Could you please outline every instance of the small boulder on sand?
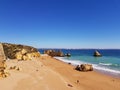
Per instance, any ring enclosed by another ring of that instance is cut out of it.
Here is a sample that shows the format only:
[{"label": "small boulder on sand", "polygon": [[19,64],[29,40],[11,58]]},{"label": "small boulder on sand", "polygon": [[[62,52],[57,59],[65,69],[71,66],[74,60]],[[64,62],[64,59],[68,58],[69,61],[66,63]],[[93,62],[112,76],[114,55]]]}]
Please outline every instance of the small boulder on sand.
[{"label": "small boulder on sand", "polygon": [[80,64],[82,65],[77,65],[75,69],[79,71],[93,71],[93,68],[91,64]]},{"label": "small boulder on sand", "polygon": [[5,70],[0,70],[0,77],[6,78],[7,77],[11,74],[9,73]]},{"label": "small boulder on sand", "polygon": [[19,67],[15,69],[18,71],[20,71],[23,70]]},{"label": "small boulder on sand", "polygon": [[21,71],[22,70],[20,67],[14,66],[12,66],[8,69],[13,70]]}]

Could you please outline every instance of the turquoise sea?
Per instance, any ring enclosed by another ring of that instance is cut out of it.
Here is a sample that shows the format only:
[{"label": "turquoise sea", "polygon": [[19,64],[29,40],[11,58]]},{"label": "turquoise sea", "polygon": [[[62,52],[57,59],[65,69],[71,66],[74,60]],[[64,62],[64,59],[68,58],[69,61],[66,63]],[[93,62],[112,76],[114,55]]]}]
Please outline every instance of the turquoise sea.
[{"label": "turquoise sea", "polygon": [[[101,49],[97,50],[102,54],[102,57],[95,57],[93,56],[94,52],[97,49],[61,49],[61,51],[63,51],[65,53],[70,53],[71,55],[71,57],[54,57],[60,60],[68,63],[72,63],[73,65],[84,64],[82,63],[92,64],[94,68],[94,70],[107,74],[114,75],[112,76],[120,77],[120,50],[118,49]],[[43,52],[43,50],[41,49],[38,51]]]}]

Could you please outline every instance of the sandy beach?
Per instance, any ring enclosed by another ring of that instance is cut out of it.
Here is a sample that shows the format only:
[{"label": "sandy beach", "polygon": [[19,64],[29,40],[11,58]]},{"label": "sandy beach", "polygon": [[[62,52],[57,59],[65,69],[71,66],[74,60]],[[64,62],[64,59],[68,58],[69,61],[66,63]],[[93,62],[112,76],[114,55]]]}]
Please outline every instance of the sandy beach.
[{"label": "sandy beach", "polygon": [[[90,72],[82,72],[74,70],[75,67],[66,63],[60,61],[53,58],[49,56],[40,56],[42,57],[31,60],[24,61],[12,60],[8,60],[7,63],[7,70],[10,74],[11,75],[6,78],[0,78],[0,84],[1,90],[120,90],[120,79],[105,75],[94,71]],[[20,68],[20,70],[12,70],[8,69],[12,66],[15,66]]]},{"label": "sandy beach", "polygon": [[0,0],[0,90],[120,90],[120,0]]}]

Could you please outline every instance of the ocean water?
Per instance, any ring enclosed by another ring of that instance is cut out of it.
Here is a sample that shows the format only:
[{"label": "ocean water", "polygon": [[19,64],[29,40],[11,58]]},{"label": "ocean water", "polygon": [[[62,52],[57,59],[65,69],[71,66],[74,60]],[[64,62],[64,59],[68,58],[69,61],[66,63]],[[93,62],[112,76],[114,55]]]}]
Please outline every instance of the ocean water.
[{"label": "ocean water", "polygon": [[[70,63],[74,65],[83,64],[92,64],[94,69],[95,70],[100,72],[103,73],[111,75],[118,77],[120,77],[120,50],[116,49],[104,49],[106,50],[101,49],[97,50],[102,54],[102,57],[95,57],[93,56],[95,49],[64,49],[60,50],[63,51],[65,53],[70,53],[71,55],[71,57],[54,57],[64,62]],[[39,51],[42,53],[44,51],[40,49]]]}]

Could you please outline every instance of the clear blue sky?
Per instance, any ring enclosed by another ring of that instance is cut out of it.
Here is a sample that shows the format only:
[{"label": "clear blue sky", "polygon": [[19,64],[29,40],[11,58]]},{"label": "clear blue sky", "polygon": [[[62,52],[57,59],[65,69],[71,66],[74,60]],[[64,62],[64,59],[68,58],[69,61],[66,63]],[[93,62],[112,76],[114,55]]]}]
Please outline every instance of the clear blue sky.
[{"label": "clear blue sky", "polygon": [[5,42],[22,44],[36,46],[34,47],[41,48],[93,48],[120,48],[120,0],[0,0],[0,42]]}]

